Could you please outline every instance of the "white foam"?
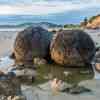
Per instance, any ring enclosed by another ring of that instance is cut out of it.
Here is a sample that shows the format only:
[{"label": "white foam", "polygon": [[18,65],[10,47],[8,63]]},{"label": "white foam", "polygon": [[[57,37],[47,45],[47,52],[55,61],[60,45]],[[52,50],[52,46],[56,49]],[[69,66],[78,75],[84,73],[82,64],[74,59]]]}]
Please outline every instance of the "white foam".
[{"label": "white foam", "polygon": [[7,55],[6,57],[1,58],[0,65],[0,70],[6,73],[8,72],[11,67],[14,63],[14,60],[10,59]]}]

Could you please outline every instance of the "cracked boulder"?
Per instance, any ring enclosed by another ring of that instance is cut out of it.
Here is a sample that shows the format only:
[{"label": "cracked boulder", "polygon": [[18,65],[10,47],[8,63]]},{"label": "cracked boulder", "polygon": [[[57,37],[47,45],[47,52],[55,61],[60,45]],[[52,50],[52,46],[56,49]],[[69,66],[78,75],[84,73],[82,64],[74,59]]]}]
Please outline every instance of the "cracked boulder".
[{"label": "cracked boulder", "polygon": [[52,37],[52,33],[42,28],[37,26],[38,27],[31,26],[22,31],[18,33],[17,37],[16,38],[14,45],[14,53],[12,55],[14,59],[15,57],[15,61],[17,65],[32,65],[33,63],[33,59],[36,57],[42,58],[46,58],[48,56],[49,50],[49,45],[51,41]]}]

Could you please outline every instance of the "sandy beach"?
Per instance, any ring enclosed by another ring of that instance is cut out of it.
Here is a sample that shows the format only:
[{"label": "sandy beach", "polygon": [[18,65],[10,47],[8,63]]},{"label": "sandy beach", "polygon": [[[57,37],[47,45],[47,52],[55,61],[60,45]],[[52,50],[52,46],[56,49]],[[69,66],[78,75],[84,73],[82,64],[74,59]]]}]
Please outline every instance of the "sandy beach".
[{"label": "sandy beach", "polygon": [[18,32],[24,29],[15,29],[17,28],[13,29],[1,29],[0,27],[0,57],[8,55],[13,51],[13,47],[14,41]]}]

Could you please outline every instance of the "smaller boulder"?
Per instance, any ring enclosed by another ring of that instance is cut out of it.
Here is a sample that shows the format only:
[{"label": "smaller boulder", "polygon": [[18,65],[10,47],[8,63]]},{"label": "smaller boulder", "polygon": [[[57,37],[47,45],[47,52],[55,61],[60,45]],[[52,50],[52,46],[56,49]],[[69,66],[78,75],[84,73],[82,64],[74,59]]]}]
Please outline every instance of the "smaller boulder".
[{"label": "smaller boulder", "polygon": [[63,30],[61,31],[60,31],[55,34],[51,43],[50,50],[51,58],[58,64],[66,66],[85,66],[86,64],[90,64],[93,59],[95,55],[95,51],[96,51],[94,43],[90,36],[85,32],[81,30]]}]

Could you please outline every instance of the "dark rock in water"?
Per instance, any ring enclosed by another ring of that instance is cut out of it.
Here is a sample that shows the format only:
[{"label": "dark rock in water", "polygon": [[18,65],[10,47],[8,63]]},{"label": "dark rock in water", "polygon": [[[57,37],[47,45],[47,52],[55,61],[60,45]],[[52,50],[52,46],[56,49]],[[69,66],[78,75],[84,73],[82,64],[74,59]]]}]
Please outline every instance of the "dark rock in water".
[{"label": "dark rock in water", "polygon": [[16,77],[16,74],[13,72],[8,72],[8,76],[11,78]]},{"label": "dark rock in water", "polygon": [[94,61],[95,63],[95,70],[100,73],[100,51],[99,49],[96,53]]},{"label": "dark rock in water", "polygon": [[[16,77],[19,81],[22,85],[23,83],[26,84],[27,83],[32,84],[32,83],[34,80],[37,74],[36,71],[36,69],[32,68],[23,68],[22,66],[18,66],[13,68],[8,72],[7,76],[8,75],[7,79],[8,78],[12,77],[10,78]],[[3,78],[5,78],[4,76]]]},{"label": "dark rock in water", "polygon": [[14,53],[12,53],[8,56],[10,57],[8,58],[15,59],[15,57]]},{"label": "dark rock in water", "polygon": [[99,49],[96,53],[95,58],[95,62],[99,62],[100,64],[100,51]]},{"label": "dark rock in water", "polygon": [[29,27],[22,31],[18,33],[18,34],[15,41],[14,46],[14,55],[11,56],[14,57],[15,55],[15,60],[16,64],[23,65],[29,65],[33,64],[33,59],[34,57],[38,57],[42,58],[47,56],[49,52],[48,49],[49,51],[49,45],[52,38],[52,33],[51,33],[44,29],[40,27],[31,27],[33,26]]},{"label": "dark rock in water", "polygon": [[62,65],[71,66],[83,66],[87,64],[90,64],[93,58],[94,58],[95,52],[96,51],[94,43],[91,38],[88,34],[81,30],[62,30],[64,31],[60,31],[56,33],[51,43],[50,49],[51,57],[55,62]]},{"label": "dark rock in water", "polygon": [[63,90],[62,91],[62,92],[66,92],[72,94],[79,94],[83,93],[92,92],[91,90],[82,86],[74,86],[67,88]]}]

